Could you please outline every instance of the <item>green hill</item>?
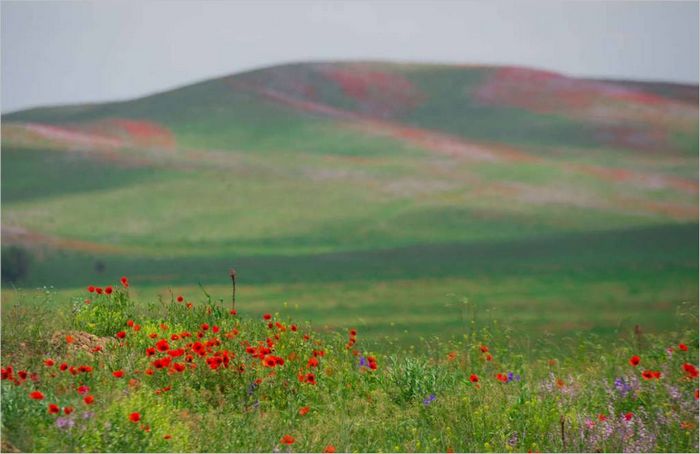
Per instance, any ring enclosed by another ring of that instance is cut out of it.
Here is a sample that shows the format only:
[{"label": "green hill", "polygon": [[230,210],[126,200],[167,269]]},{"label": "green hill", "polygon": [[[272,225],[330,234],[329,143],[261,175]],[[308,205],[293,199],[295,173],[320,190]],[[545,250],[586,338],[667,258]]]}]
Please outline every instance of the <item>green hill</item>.
[{"label": "green hill", "polygon": [[297,306],[302,316],[331,325],[361,324],[365,332],[416,341],[416,335],[448,335],[461,333],[460,297],[488,304],[494,317],[508,318],[536,332],[568,333],[574,328],[609,333],[636,322],[661,330],[674,323],[674,308],[683,301],[698,302],[698,88],[668,84],[575,79],[552,73],[519,68],[357,62],[291,64],[233,75],[126,102],[33,109],[2,116],[2,210],[3,276],[6,283],[25,290],[48,284],[67,291],[90,281],[113,281],[124,274],[155,295],[174,285],[186,291],[201,283],[218,296],[227,297],[227,268],[238,266],[247,301],[260,311],[278,308],[284,301]]}]

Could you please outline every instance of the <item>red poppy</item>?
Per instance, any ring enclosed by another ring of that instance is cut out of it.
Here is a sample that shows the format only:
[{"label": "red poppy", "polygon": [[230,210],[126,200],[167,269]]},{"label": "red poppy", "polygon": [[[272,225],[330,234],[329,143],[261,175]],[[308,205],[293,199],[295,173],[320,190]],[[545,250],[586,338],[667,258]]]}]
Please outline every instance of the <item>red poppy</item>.
[{"label": "red poppy", "polygon": [[312,384],[312,385],[316,385],[317,382],[316,381],[315,375],[312,373],[307,373],[305,377],[305,382]]},{"label": "red poppy", "polygon": [[678,346],[678,348],[682,351],[688,351],[688,348],[686,344],[680,343]]},{"label": "red poppy", "polygon": [[154,370],[149,368],[144,371],[145,374],[151,376],[154,374]]},{"label": "red poppy", "polygon": [[641,375],[644,380],[650,380],[653,378],[654,378],[652,371],[646,370],[644,371],[643,371]]},{"label": "red poppy", "polygon": [[51,414],[56,414],[60,413],[60,407],[57,405],[52,403],[48,405],[48,413]]},{"label": "red poppy", "polygon": [[104,291],[105,291],[105,294],[109,295],[113,292],[113,288],[111,286],[107,286]]},{"label": "red poppy", "polygon": [[90,395],[84,397],[83,402],[84,400],[84,403],[89,405],[93,403],[94,401],[94,396]]},{"label": "red poppy", "polygon": [[481,345],[480,348],[481,352],[484,353],[488,352],[489,350],[487,346],[483,345]]},{"label": "red poppy", "polygon": [[486,361],[492,361],[493,357],[490,353],[487,353],[485,356]]},{"label": "red poppy", "polygon": [[233,309],[229,311],[230,315],[234,315],[233,316],[237,315],[237,310]]},{"label": "red poppy", "polygon": [[124,276],[122,276],[120,280],[123,287],[127,288],[129,287],[128,278]]},{"label": "red poppy", "polygon": [[20,379],[25,380],[26,380],[27,376],[28,376],[28,372],[24,370],[20,370],[19,372],[18,370],[18,375]]},{"label": "red poppy", "polygon": [[693,365],[689,363],[684,363],[682,367],[686,373],[689,377],[694,378],[698,377],[699,373],[697,368]]},{"label": "red poppy", "polygon": [[119,339],[124,339],[126,337],[126,333],[125,331],[121,331],[117,333],[116,336]]},{"label": "red poppy", "polygon": [[141,327],[140,325],[136,324],[133,326],[133,330],[137,332],[140,331]]},{"label": "red poppy", "polygon": [[652,371],[653,378],[658,379],[660,379],[662,375],[663,374],[659,371]]},{"label": "red poppy", "polygon": [[141,419],[141,417],[140,413],[136,412],[134,412],[129,415],[129,419],[131,422],[136,423]]},{"label": "red poppy", "polygon": [[117,378],[122,378],[124,376],[124,372],[121,370],[117,370],[112,373],[113,376]]},{"label": "red poppy", "polygon": [[95,288],[95,287],[91,285],[87,287],[88,292],[93,293],[94,293],[96,289]]},{"label": "red poppy", "polygon": [[309,406],[305,406],[299,409],[299,415],[304,416],[310,411],[310,407]]},{"label": "red poppy", "polygon": [[13,371],[13,370],[12,366],[8,366],[7,368],[2,368],[1,371],[1,376],[2,380],[12,379]]},{"label": "red poppy", "polygon": [[189,302],[187,304],[186,302],[186,306],[189,310],[190,309],[193,307],[193,304]]},{"label": "red poppy", "polygon": [[146,356],[148,357],[152,356],[156,353],[156,349],[153,347],[148,347],[146,350]]},{"label": "red poppy", "polygon": [[212,327],[212,332],[214,333],[218,333],[220,331],[220,327],[215,325],[213,326]]},{"label": "red poppy", "polygon": [[172,435],[170,434],[165,434],[164,437],[165,440],[169,440],[172,439]]},{"label": "red poppy", "polygon": [[291,445],[295,442],[295,438],[293,436],[286,434],[288,435],[285,435],[281,438],[280,442],[284,444]]},{"label": "red poppy", "polygon": [[496,374],[496,378],[499,382],[500,381],[504,383],[507,382],[507,375],[502,373],[498,373]]},{"label": "red poppy", "polygon": [[68,369],[68,364],[66,363],[61,363],[61,365],[59,367],[60,370],[63,371],[64,371]]},{"label": "red poppy", "polygon": [[164,352],[170,349],[170,347],[168,341],[164,339],[160,339],[156,344],[156,347],[159,351]]},{"label": "red poppy", "polygon": [[476,383],[479,382],[479,377],[475,374],[471,374],[470,376],[470,380],[472,383]]},{"label": "red poppy", "polygon": [[168,355],[172,357],[176,357],[183,356],[185,352],[185,350],[181,348],[177,348],[179,349],[170,350],[168,351]]},{"label": "red poppy", "polygon": [[290,327],[291,331],[296,332],[297,330],[298,329],[296,325],[292,324]]},{"label": "red poppy", "polygon": [[103,293],[103,289],[99,287],[96,287],[95,290],[97,294],[101,294]]},{"label": "red poppy", "polygon": [[357,336],[357,330],[355,329],[351,329],[349,330],[349,334],[352,338],[353,337]]},{"label": "red poppy", "polygon": [[74,411],[74,408],[70,406],[68,406],[63,409],[64,413],[64,414],[69,415]]},{"label": "red poppy", "polygon": [[263,361],[264,366],[267,367],[274,367],[276,364],[274,357],[270,356],[266,356]]},{"label": "red poppy", "polygon": [[183,302],[184,300],[183,296],[178,296],[177,298],[177,302]]},{"label": "red poppy", "polygon": [[327,445],[324,449],[323,453],[334,453],[336,452],[336,448],[332,445]]},{"label": "red poppy", "polygon": [[632,412],[629,412],[625,413],[624,417],[626,421],[630,421],[633,417],[634,416]]},{"label": "red poppy", "polygon": [[307,367],[318,367],[319,363],[318,359],[316,357],[312,357],[308,360]]},{"label": "red poppy", "polygon": [[184,371],[186,367],[184,364],[180,363],[174,363],[173,366],[174,370],[178,372],[182,372]]},{"label": "red poppy", "polygon": [[34,391],[29,394],[29,396],[30,398],[36,400],[42,400],[44,399],[44,395],[42,392],[38,391]]},{"label": "red poppy", "polygon": [[202,323],[200,327],[202,331],[205,331],[209,329],[209,325],[206,323]]},{"label": "red poppy", "polygon": [[134,326],[134,321],[132,320],[128,320],[127,322],[127,326],[132,327]]},{"label": "red poppy", "polygon": [[639,356],[635,355],[629,359],[629,364],[635,367],[639,365],[641,360],[641,359]]},{"label": "red poppy", "polygon": [[45,366],[50,367],[51,367],[56,363],[51,359],[45,359],[44,362]]},{"label": "red poppy", "polygon": [[263,315],[263,319],[266,320],[270,320],[272,316],[270,315],[272,314],[266,313]]},{"label": "red poppy", "polygon": [[65,338],[65,339],[68,344],[72,344],[74,342],[74,338],[70,335],[67,335]]},{"label": "red poppy", "polygon": [[607,419],[606,415],[601,413],[601,414],[598,415],[598,420],[602,422],[606,421]]}]

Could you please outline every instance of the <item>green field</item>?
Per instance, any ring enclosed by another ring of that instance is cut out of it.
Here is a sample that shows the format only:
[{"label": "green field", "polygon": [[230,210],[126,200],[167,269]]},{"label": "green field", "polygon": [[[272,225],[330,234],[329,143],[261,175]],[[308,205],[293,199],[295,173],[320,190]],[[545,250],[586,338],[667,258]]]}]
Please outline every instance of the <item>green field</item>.
[{"label": "green field", "polygon": [[[173,291],[197,299],[201,283],[214,297],[229,300],[228,268],[235,267],[239,274],[239,295],[254,314],[288,307],[296,316],[322,327],[358,327],[377,342],[388,336],[405,345],[422,343],[422,338],[462,336],[464,328],[461,302],[467,297],[485,318],[515,325],[529,338],[561,338],[583,332],[619,337],[638,323],[647,331],[667,331],[692,321],[676,316],[683,302],[698,312],[698,131],[697,86],[667,92],[654,85],[588,81],[506,68],[360,63],[317,63],[276,67],[209,81],[127,102],[37,109],[2,116],[3,305],[50,285],[66,300],[90,284],[106,285],[126,274],[146,301]],[[18,269],[8,250],[29,257],[26,269],[10,280],[4,270]]]}]

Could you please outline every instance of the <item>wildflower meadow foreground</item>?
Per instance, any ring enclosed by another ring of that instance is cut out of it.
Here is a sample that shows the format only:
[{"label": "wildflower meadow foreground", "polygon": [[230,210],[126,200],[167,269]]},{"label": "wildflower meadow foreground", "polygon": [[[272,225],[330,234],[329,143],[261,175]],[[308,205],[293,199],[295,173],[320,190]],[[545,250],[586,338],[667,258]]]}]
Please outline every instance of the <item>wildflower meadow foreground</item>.
[{"label": "wildflower meadow foreground", "polygon": [[2,445],[3,451],[220,452],[472,452],[477,451],[518,452],[576,451],[597,452],[698,452],[698,334],[695,328],[655,337],[639,333],[613,344],[581,341],[571,348],[562,346],[557,356],[548,352],[526,355],[511,348],[513,335],[468,324],[460,341],[444,341],[422,352],[387,349],[367,341],[352,325],[337,333],[320,333],[281,314],[247,315],[244,307],[213,301],[205,291],[203,298],[173,295],[166,301],[138,302],[131,298],[128,278],[113,287],[92,287],[72,301],[23,301],[3,308],[2,341]]}]

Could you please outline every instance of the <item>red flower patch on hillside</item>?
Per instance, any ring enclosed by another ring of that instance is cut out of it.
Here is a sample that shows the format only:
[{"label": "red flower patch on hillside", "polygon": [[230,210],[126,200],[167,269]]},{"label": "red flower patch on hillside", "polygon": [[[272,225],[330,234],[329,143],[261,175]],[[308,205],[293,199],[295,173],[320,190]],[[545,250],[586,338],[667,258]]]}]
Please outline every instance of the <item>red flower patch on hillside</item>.
[{"label": "red flower patch on hillside", "polygon": [[345,95],[358,102],[357,107],[360,112],[374,116],[383,117],[390,117],[400,112],[412,109],[419,104],[423,97],[419,90],[406,78],[400,74],[374,70],[364,65],[354,65],[347,67],[330,66],[322,68],[321,72],[338,86]]},{"label": "red flower patch on hillside", "polygon": [[102,120],[83,126],[82,128],[92,134],[98,134],[111,137],[126,147],[142,147],[173,148],[176,144],[175,138],[170,130],[162,125],[151,121],[120,118],[114,118],[110,119]]},{"label": "red flower patch on hillside", "polygon": [[605,82],[572,78],[551,72],[509,67],[493,70],[487,79],[474,93],[475,99],[484,104],[519,108],[542,114],[559,114],[569,118],[581,120],[595,127],[595,137],[598,141],[627,148],[656,150],[669,146],[667,138],[668,133],[676,130],[691,131],[697,123],[697,109],[680,101],[644,91],[641,87],[633,88],[619,83]]}]

